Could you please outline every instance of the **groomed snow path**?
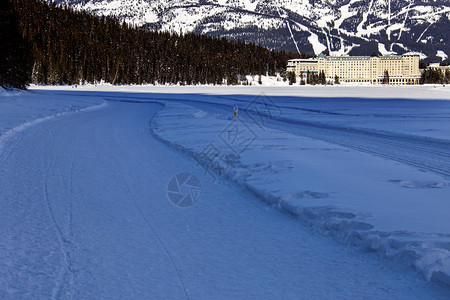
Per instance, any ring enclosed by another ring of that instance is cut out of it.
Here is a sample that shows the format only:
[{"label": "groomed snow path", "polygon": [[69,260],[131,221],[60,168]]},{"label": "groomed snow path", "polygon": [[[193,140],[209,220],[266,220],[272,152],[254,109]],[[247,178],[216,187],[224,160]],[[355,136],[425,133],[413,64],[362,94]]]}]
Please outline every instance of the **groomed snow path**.
[{"label": "groomed snow path", "polygon": [[190,209],[178,209],[167,200],[166,191],[167,183],[177,173],[201,170],[195,161],[154,139],[150,133],[149,120],[161,108],[158,104],[111,103],[104,109],[59,117],[27,129],[10,154],[0,165],[0,299],[88,298],[103,299],[169,299],[270,298],[274,299],[355,298],[439,299],[448,297],[448,289],[431,282],[427,282],[417,273],[367,253],[340,245],[328,238],[311,233],[294,219],[281,213],[232,185],[211,183],[210,176],[195,172],[202,183],[203,191],[200,201]]}]

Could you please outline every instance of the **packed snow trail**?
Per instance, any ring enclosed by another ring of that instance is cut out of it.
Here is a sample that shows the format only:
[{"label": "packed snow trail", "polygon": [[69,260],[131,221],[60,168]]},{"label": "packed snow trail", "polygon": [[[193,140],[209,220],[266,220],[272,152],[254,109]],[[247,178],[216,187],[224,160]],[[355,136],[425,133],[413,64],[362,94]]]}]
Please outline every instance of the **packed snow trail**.
[{"label": "packed snow trail", "polygon": [[[286,132],[332,143],[346,147],[410,165],[418,168],[436,173],[446,178],[450,178],[450,141],[448,140],[417,136],[393,132],[383,132],[374,130],[346,127],[331,125],[320,122],[308,121],[284,116],[273,118],[263,112],[259,111],[240,109],[244,111],[241,116],[247,119],[251,113],[253,118],[260,119],[266,126]],[[203,100],[195,101],[191,100],[189,104],[206,111],[214,112],[223,118],[227,118],[232,104],[220,104]],[[248,102],[231,98],[230,100],[243,103],[244,107],[248,105]],[[327,112],[310,110],[313,114],[325,114]],[[294,109],[299,110],[299,108],[285,107],[280,108],[284,110]]]},{"label": "packed snow trail", "polygon": [[[338,245],[326,237],[315,235],[290,218],[261,202],[249,193],[227,183],[213,184],[196,162],[154,139],[150,133],[149,120],[161,107],[156,104],[112,103],[102,110],[62,116],[27,129],[13,150],[0,166],[0,250],[0,299],[46,298],[147,299],[151,298],[194,299],[230,298],[363,298],[446,299],[449,289],[424,280],[417,274],[367,253]],[[179,209],[169,202],[166,195],[167,184],[173,176],[182,172],[194,173],[200,180],[203,188],[201,200],[190,209]]]}]

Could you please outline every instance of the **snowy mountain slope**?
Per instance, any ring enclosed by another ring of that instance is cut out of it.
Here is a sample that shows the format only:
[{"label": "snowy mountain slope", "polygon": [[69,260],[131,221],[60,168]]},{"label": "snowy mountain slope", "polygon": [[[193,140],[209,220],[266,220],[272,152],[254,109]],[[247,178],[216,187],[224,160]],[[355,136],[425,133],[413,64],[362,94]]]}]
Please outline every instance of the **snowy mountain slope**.
[{"label": "snowy mountain slope", "polygon": [[114,15],[130,23],[160,30],[203,33],[210,35],[256,42],[268,47],[296,51],[296,42],[300,51],[318,54],[325,49],[336,54],[348,53],[369,55],[377,50],[387,53],[392,51],[402,53],[409,51],[416,51],[435,61],[442,61],[442,56],[436,56],[438,50],[450,55],[450,38],[448,34],[450,27],[450,3],[446,0],[279,0],[275,1],[263,0],[124,0],[57,0],[56,2],[70,5],[80,9],[86,9],[97,14]]}]

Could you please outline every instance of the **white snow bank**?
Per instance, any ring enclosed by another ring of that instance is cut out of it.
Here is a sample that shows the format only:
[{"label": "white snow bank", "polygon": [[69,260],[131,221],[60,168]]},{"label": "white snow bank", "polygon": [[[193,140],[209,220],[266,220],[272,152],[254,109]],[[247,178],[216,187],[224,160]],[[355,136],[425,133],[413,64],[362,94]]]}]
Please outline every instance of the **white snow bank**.
[{"label": "white snow bank", "polygon": [[[388,258],[413,264],[429,280],[437,280],[450,284],[450,229],[448,193],[449,182],[440,176],[388,160],[325,142],[308,138],[267,127],[267,121],[254,114],[241,113],[241,118],[233,119],[231,105],[228,111],[221,108],[201,107],[194,103],[189,105],[173,102],[165,102],[166,108],[160,111],[152,121],[153,134],[162,141],[193,156],[213,181],[226,178],[251,190],[263,200],[280,209],[296,216],[302,223],[323,234],[331,236],[342,243],[376,251]],[[260,111],[261,107],[256,107],[253,111]]]},{"label": "white snow bank", "polygon": [[17,89],[15,89],[7,90],[0,86],[0,97],[3,97],[16,96],[20,95],[25,92]]},{"label": "white snow bank", "polygon": [[[2,90],[0,93],[0,156],[8,143],[15,138],[19,142],[21,138],[17,136],[27,129],[40,123],[59,117],[73,113],[90,111],[99,109],[108,106],[105,100],[99,104],[94,104],[100,102],[93,100],[90,102],[77,101],[68,97],[67,101],[56,100],[48,95],[39,95],[23,91],[11,92]],[[11,97],[15,98],[11,102]]]},{"label": "white snow bank", "polygon": [[103,108],[107,106],[107,102],[103,102],[102,104],[88,107],[81,109],[71,111],[67,111],[35,119],[27,121],[7,131],[0,136],[0,154],[1,154],[4,146],[7,141],[13,138],[25,130],[40,123],[59,117],[64,116],[68,114],[79,112],[83,112],[92,111]]},{"label": "white snow bank", "polygon": [[[30,90],[59,91],[81,91],[139,93],[189,94],[226,95],[258,95],[263,93],[269,96],[287,96],[324,98],[328,97],[355,98],[377,98],[400,99],[435,100],[450,100],[450,85],[445,86],[432,84],[428,85],[400,86],[389,85],[389,86],[382,85],[350,84],[344,85],[322,86],[318,85],[314,86],[309,85],[301,86],[298,81],[295,85],[289,86],[287,82],[279,81],[274,77],[268,77],[262,76],[263,85],[255,84],[251,86],[198,85],[194,86],[162,85],[144,85],[116,86],[109,84],[89,85],[80,85],[75,89],[70,86],[30,86]],[[252,80],[258,80],[257,76],[254,76]]]}]

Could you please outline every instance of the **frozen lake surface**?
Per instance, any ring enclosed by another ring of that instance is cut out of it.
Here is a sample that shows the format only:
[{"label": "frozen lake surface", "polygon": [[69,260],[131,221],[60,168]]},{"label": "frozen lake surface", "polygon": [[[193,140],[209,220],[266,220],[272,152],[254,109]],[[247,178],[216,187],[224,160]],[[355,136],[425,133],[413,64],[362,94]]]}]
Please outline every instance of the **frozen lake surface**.
[{"label": "frozen lake surface", "polygon": [[[31,298],[293,298],[369,298],[448,299],[450,278],[450,100],[448,87],[172,87],[115,87],[103,85],[78,87],[32,87],[29,92],[0,92],[0,227],[0,297],[4,299]],[[239,109],[238,117],[233,118],[233,105]]]}]

